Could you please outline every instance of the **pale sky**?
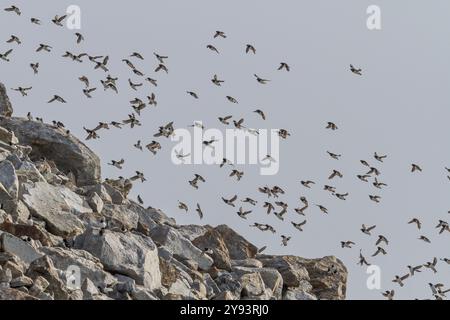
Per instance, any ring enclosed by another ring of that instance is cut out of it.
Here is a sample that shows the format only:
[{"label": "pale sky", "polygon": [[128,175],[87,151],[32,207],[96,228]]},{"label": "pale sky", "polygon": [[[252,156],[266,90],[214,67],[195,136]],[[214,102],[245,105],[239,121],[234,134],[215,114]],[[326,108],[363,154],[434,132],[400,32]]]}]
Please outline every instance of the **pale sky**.
[{"label": "pale sky", "polygon": [[[18,92],[8,91],[17,116],[25,116],[28,111],[47,120],[61,120],[77,137],[84,138],[83,126],[94,128],[99,121],[123,121],[132,110],[129,101],[136,97],[143,99],[153,91],[157,97],[159,106],[144,109],[140,118],[143,125],[135,129],[124,128],[100,132],[101,139],[86,142],[102,159],[103,177],[132,176],[135,170],[143,171],[149,181],[135,184],[131,197],[140,194],[147,205],[160,208],[180,224],[227,224],[258,246],[268,245],[266,253],[296,255],[315,258],[332,254],[342,260],[349,270],[347,298],[352,299],[382,299],[380,291],[395,289],[398,299],[432,298],[428,282],[449,284],[450,266],[440,260],[435,276],[428,268],[407,281],[403,289],[391,281],[395,275],[407,274],[407,264],[418,265],[437,258],[450,258],[448,233],[439,234],[435,228],[439,219],[450,220],[449,182],[444,166],[450,167],[450,151],[448,145],[450,42],[449,1],[435,0],[432,6],[422,1],[337,1],[327,0],[303,1],[231,0],[226,2],[206,0],[149,2],[145,1],[15,1],[22,11],[21,16],[1,11],[0,52],[13,48],[10,63],[0,61],[0,80],[9,88],[33,86],[28,97],[22,98]],[[216,118],[225,115],[245,118],[245,125],[263,129],[285,128],[293,135],[280,142],[279,173],[273,176],[260,176],[258,166],[238,166],[246,173],[240,182],[228,177],[230,170],[206,165],[174,165],[169,157],[174,142],[159,138],[163,148],[155,157],[148,151],[141,152],[132,146],[139,139],[148,144],[159,126],[174,120],[175,127],[186,128],[198,119],[208,128],[226,129]],[[118,77],[119,95],[103,90],[100,81],[107,75],[88,61],[81,64],[62,58],[65,51],[110,56],[110,74]],[[280,199],[290,205],[284,223],[260,207],[266,198],[257,187],[278,185],[287,191]],[[62,15],[71,3],[80,6],[84,43],[76,45],[74,31],[54,26],[49,20],[56,14]],[[135,93],[128,85],[128,78],[141,82],[121,60],[134,51],[143,53],[145,61],[132,60],[148,76],[158,79],[158,88],[146,84]],[[365,268],[356,265],[360,247],[370,262],[381,267],[381,290],[367,289]],[[249,216],[247,221],[238,217],[235,210],[222,202],[221,197],[231,198],[236,193],[240,199],[251,197],[259,201]],[[293,228],[290,221],[301,222],[304,218],[292,210],[300,205],[299,196],[306,196],[310,202],[326,206],[330,212],[326,216],[313,206],[306,211],[307,222],[302,233]],[[379,180],[389,185],[382,191],[355,178],[368,170],[359,163],[363,158],[382,172]],[[377,5],[381,8],[382,30],[370,31],[366,26],[368,5]],[[369,257],[376,251],[375,242],[379,233],[390,239],[386,256]],[[152,52],[168,55],[169,74],[153,73],[157,63]],[[86,74],[97,89],[89,100],[82,93],[83,84],[76,78]],[[248,226],[254,222],[269,223],[277,229],[277,235],[262,233]],[[349,192],[348,200],[342,201],[322,190],[324,184],[334,185],[339,193]],[[208,180],[195,191],[188,183],[196,172]],[[362,223],[377,226],[370,238],[359,230]],[[39,42],[54,46],[52,53],[35,53]],[[67,104],[46,104],[54,93],[67,99]],[[414,216],[424,223],[421,232],[406,223]],[[123,171],[106,165],[111,160],[126,160]],[[210,80],[215,73],[226,81],[221,88],[214,86]],[[344,173],[343,179],[326,180],[333,168]],[[177,199],[189,204],[190,212],[185,214],[177,208]],[[12,33],[22,40],[21,46],[5,43]],[[340,249],[342,239],[357,242],[353,249]],[[377,162],[372,156],[375,151],[389,156],[384,163]],[[350,63],[363,69],[363,76],[354,75],[349,70]],[[194,209],[197,202],[201,204],[205,217],[201,222]],[[257,55],[245,55],[246,43],[256,46]],[[277,71],[280,61],[289,63],[292,72]],[[253,73],[273,81],[265,85],[256,83]],[[226,31],[227,39],[212,39],[215,30]],[[305,189],[299,181],[311,179],[317,183],[310,189]],[[281,247],[281,234],[293,236],[288,246]],[[40,62],[40,73],[33,76],[30,62]],[[325,129],[327,121],[335,122],[340,128],[334,132]],[[423,167],[423,173],[410,173],[411,162]],[[267,120],[263,121],[252,111],[258,108],[265,112]],[[381,202],[377,204],[369,200],[368,194],[381,195]],[[30,16],[43,20],[42,27],[30,24]],[[341,160],[332,160],[326,150],[342,155]],[[235,97],[240,104],[231,104],[225,99],[227,95]],[[212,43],[220,52],[219,56],[205,47]],[[201,99],[194,100],[185,91],[195,91]],[[432,241],[428,244],[416,239],[423,234]],[[3,8],[11,3],[2,0]]]}]

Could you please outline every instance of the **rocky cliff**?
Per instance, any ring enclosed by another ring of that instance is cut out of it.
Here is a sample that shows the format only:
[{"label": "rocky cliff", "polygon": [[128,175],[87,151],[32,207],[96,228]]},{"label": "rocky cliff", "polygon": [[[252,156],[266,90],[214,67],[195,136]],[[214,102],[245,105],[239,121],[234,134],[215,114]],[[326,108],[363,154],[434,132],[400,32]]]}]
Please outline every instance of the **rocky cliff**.
[{"label": "rocky cliff", "polygon": [[174,219],[155,208],[145,208],[126,197],[132,185],[129,180],[101,180],[100,160],[90,149],[63,128],[32,120],[12,117],[12,108],[3,85],[0,86],[0,299],[99,299],[173,300],[178,299],[256,299],[314,300],[319,299],[345,299],[347,272],[343,263],[334,257],[308,259],[292,256],[278,256],[259,254],[257,248],[226,225],[217,226],[177,225]]}]

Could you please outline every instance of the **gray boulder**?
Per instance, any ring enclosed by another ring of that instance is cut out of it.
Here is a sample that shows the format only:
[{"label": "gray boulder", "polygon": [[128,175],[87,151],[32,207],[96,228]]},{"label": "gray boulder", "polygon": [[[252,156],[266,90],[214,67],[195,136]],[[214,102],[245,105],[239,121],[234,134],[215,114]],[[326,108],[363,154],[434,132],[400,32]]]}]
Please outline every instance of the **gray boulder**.
[{"label": "gray boulder", "polygon": [[215,229],[222,237],[228,249],[229,253],[231,259],[236,260],[241,260],[249,258],[254,258],[257,253],[257,247],[252,244],[236,232],[226,225],[218,225]]},{"label": "gray boulder", "polygon": [[33,215],[45,221],[48,230],[54,234],[65,238],[76,236],[84,231],[84,226],[80,219],[77,218],[77,214],[87,213],[91,213],[92,211],[85,201],[80,197],[69,189],[60,186],[56,187],[46,183],[40,182],[32,184],[26,183],[22,185],[24,190],[22,197],[23,201]]},{"label": "gray boulder", "polygon": [[0,247],[1,251],[12,254],[16,256],[23,262],[28,265],[34,261],[42,256],[38,251],[26,242],[8,233],[0,231]]},{"label": "gray boulder", "polygon": [[21,118],[10,118],[2,117],[0,120],[0,126],[13,131],[21,143],[32,147],[31,158],[36,159],[46,158],[55,162],[59,169],[66,173],[71,172],[75,175],[78,186],[91,185],[100,182],[101,174],[100,159],[89,148],[76,138],[62,130],[46,124],[36,121],[31,121]]},{"label": "gray boulder", "polygon": [[0,162],[0,183],[2,188],[2,193],[6,192],[5,196],[10,199],[16,199],[18,196],[19,183],[15,168],[11,162],[6,160]]},{"label": "gray boulder", "polygon": [[164,246],[175,255],[179,256],[185,259],[189,259],[193,260],[197,262],[200,269],[204,270],[208,270],[213,264],[213,259],[205,254],[199,249],[195,246],[187,239],[182,236],[177,230],[169,226],[165,225],[159,225],[151,230],[150,231],[150,235],[153,240],[160,245]]},{"label": "gray boulder", "polygon": [[7,117],[11,117],[13,113],[13,109],[8,96],[7,93],[5,86],[1,83],[0,84],[0,116]]},{"label": "gray boulder", "polygon": [[158,251],[156,246],[150,238],[129,232],[125,233],[113,232],[106,229],[102,235],[96,234],[93,229],[88,229],[85,233],[76,238],[75,245],[76,248],[86,250],[98,258],[104,266],[105,270],[110,272],[122,274],[133,278],[137,284],[142,285],[151,290],[158,289],[161,284],[161,275],[159,265]]},{"label": "gray boulder", "polygon": [[93,282],[95,286],[103,288],[112,285],[115,281],[114,277],[110,274],[104,271],[103,266],[98,258],[95,257],[87,251],[72,249],[68,249],[57,247],[44,247],[40,248],[40,252],[50,257],[53,262],[55,267],[60,270],[65,271],[70,267],[77,267],[80,269],[81,277],[80,281],[82,284],[86,278]]}]

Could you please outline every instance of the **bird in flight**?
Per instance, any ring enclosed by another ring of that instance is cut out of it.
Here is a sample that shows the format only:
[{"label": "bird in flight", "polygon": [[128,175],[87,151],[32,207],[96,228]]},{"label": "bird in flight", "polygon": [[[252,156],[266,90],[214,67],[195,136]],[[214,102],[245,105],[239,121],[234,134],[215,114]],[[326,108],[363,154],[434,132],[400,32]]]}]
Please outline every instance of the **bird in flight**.
[{"label": "bird in flight", "polygon": [[354,245],[356,244],[352,241],[342,241],[340,242],[341,244],[341,248],[349,248],[351,249],[353,245]]},{"label": "bird in flight", "polygon": [[279,71],[284,69],[289,72],[290,71],[290,67],[287,63],[283,62],[281,62],[279,67],[278,68]]},{"label": "bird in flight", "polygon": [[66,102],[62,97],[58,95],[54,95],[47,103],[51,103],[57,101],[55,102],[66,103]]},{"label": "bird in flight", "polygon": [[185,210],[185,212],[188,212],[188,206],[184,203],[180,201],[178,201],[178,208],[181,210]]},{"label": "bird in flight", "polygon": [[383,291],[382,295],[389,300],[393,300],[395,293],[395,291],[393,290],[388,290],[384,292]]},{"label": "bird in flight", "polygon": [[83,40],[84,42],[84,37],[81,33],[77,32],[75,33],[76,39],[77,44],[80,44]]},{"label": "bird in flight", "polygon": [[243,219],[247,219],[247,215],[253,212],[251,211],[253,210],[243,211],[245,210],[241,207],[240,206],[238,213],[237,211],[237,215]]},{"label": "bird in flight", "polygon": [[11,5],[11,6],[4,9],[4,11],[8,12],[12,12],[17,14],[19,16],[21,15],[21,11],[17,6],[13,5]]},{"label": "bird in flight", "polygon": [[409,224],[416,224],[416,225],[419,230],[421,229],[421,225],[422,225],[420,221],[418,221],[420,220],[416,218],[412,218],[408,223]]},{"label": "bird in flight", "polygon": [[302,227],[307,223],[307,220],[305,220],[299,223],[296,223],[292,221],[291,222],[291,223],[294,227],[300,231],[303,231]]},{"label": "bird in flight", "polygon": [[0,55],[0,59],[4,60],[4,61],[8,62],[11,60],[7,57],[12,53],[13,49],[10,49],[8,50],[2,54],[1,52]]},{"label": "bird in flight", "polygon": [[213,78],[211,80],[213,83],[214,84],[217,86],[221,86],[221,84],[225,82],[224,80],[220,80],[216,74],[214,74]]},{"label": "bird in flight", "polygon": [[11,35],[9,40],[5,41],[8,43],[12,43],[14,42],[18,44],[19,46],[22,43],[20,39],[16,36],[15,35]]},{"label": "bird in flight", "polygon": [[32,87],[20,87],[20,86],[17,88],[11,88],[11,90],[15,91],[20,92],[22,96],[26,96],[28,95],[27,92],[28,91],[32,89]]},{"label": "bird in flight", "polygon": [[254,46],[250,44],[247,44],[246,46],[246,50],[245,50],[248,55],[249,52],[253,52],[251,53],[256,54],[256,50]]},{"label": "bird in flight", "polygon": [[229,199],[225,199],[223,196],[222,199],[226,204],[230,206],[235,207],[234,201],[235,202],[237,198],[237,195],[234,195],[233,197]]},{"label": "bird in flight", "polygon": [[270,82],[270,80],[259,77],[257,74],[254,74],[254,76],[256,79],[258,83],[263,84],[268,84],[266,83]]},{"label": "bird in flight", "polygon": [[52,22],[56,25],[61,27],[63,26],[62,22],[66,19],[67,15],[60,16],[56,15],[52,20]]},{"label": "bird in flight", "polygon": [[207,48],[212,51],[217,53],[218,55],[219,53],[219,52],[217,48],[210,44],[206,46],[208,47]]},{"label": "bird in flight", "polygon": [[291,237],[289,236],[281,235],[282,241],[282,246],[287,246],[289,241],[291,240]]},{"label": "bird in flight", "polygon": [[203,217],[204,215],[202,210],[199,204],[197,203],[196,211],[198,214],[201,220],[202,218],[203,220]]},{"label": "bird in flight", "polygon": [[359,69],[354,67],[351,63],[350,65],[350,68],[351,72],[358,75],[362,75],[362,70],[360,67]]},{"label": "bird in flight", "polygon": [[216,31],[214,35],[214,38],[220,37],[223,38],[227,38],[226,34],[222,31]]},{"label": "bird in flight", "polygon": [[365,234],[369,235],[369,236],[372,234],[369,232],[376,228],[376,225],[370,226],[368,227],[364,224],[362,224],[362,228],[360,230]]},{"label": "bird in flight", "polygon": [[338,127],[335,123],[331,122],[327,122],[326,130],[327,129],[329,129],[333,130],[333,131],[338,129]]}]

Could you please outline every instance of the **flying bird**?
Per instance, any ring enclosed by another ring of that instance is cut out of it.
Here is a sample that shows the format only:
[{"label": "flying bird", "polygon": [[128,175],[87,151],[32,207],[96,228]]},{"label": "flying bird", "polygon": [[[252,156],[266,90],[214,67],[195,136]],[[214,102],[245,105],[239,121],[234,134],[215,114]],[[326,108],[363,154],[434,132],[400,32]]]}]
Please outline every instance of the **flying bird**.
[{"label": "flying bird", "polygon": [[360,67],[359,69],[354,67],[351,63],[350,65],[350,68],[351,72],[358,75],[362,75],[362,70]]}]

